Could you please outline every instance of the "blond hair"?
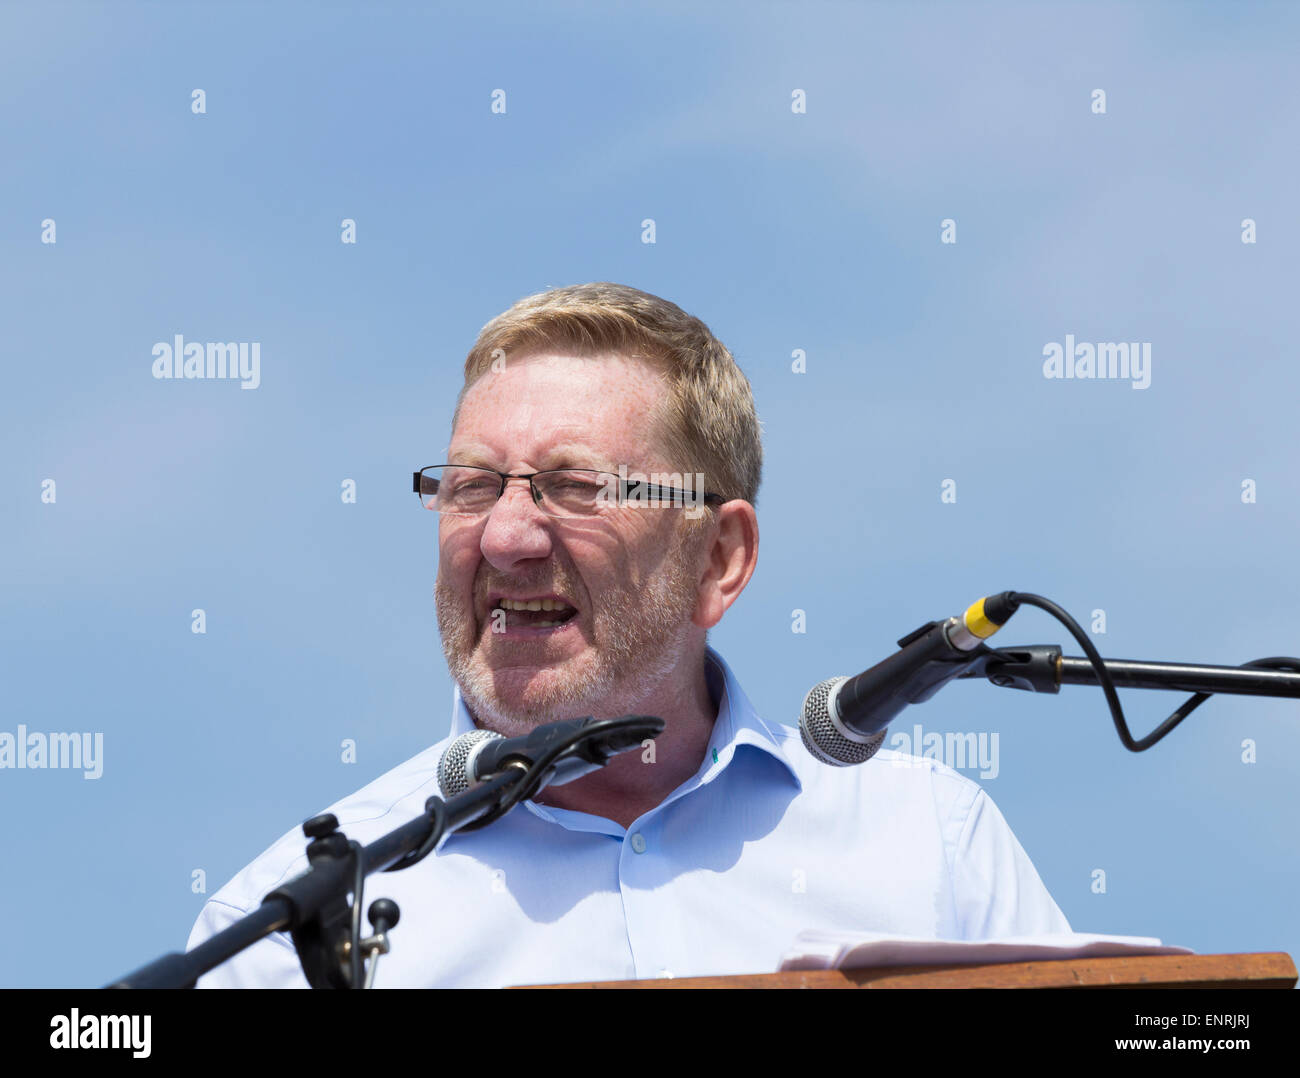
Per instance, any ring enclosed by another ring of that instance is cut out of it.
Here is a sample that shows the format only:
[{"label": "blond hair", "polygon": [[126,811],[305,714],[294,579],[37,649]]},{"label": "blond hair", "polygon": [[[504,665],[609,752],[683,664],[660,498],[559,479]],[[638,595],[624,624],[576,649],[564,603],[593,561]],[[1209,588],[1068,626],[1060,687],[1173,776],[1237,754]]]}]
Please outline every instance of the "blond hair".
[{"label": "blond hair", "polygon": [[670,391],[656,411],[657,426],[676,470],[704,473],[707,492],[756,504],[762,465],[761,431],[750,384],[729,351],[702,321],[670,302],[627,286],[604,281],[550,290],[523,298],[484,326],[466,359],[464,381],[453,419],[453,431],[466,393],[503,356],[520,356],[543,349],[563,348],[585,358],[608,352],[649,362],[664,372]]}]

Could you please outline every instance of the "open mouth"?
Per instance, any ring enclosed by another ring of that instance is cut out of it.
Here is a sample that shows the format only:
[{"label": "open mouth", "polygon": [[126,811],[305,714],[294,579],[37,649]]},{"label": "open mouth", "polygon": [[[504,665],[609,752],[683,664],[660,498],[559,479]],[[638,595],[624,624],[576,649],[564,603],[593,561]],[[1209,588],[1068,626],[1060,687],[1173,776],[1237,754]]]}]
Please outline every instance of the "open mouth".
[{"label": "open mouth", "polygon": [[506,632],[517,630],[543,631],[561,629],[577,616],[578,611],[563,599],[549,597],[545,598],[521,599],[502,597],[497,600],[489,610],[491,626],[503,625]]}]

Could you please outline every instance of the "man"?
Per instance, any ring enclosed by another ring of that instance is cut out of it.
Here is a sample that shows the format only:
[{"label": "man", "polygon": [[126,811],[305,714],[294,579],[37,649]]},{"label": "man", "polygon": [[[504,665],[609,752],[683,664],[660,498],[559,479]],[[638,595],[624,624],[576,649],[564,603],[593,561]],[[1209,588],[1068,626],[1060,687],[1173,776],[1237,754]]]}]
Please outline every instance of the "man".
[{"label": "man", "polygon": [[[469,355],[445,464],[417,478],[422,505],[438,514],[437,617],[455,691],[450,737],[331,808],[348,836],[365,844],[420,814],[448,741],[478,726],[515,737],[544,722],[583,716],[657,715],[667,723],[650,750],[625,753],[591,776],[547,789],[484,830],[452,836],[438,852],[409,869],[369,878],[366,898],[392,897],[403,914],[378,969],[377,986],[480,986],[773,971],[800,930],[862,930],[932,938],[975,938],[1069,931],[1069,926],[993,803],[977,786],[939,763],[883,751],[865,765],[840,769],[819,764],[803,748],[797,731],[762,719],[706,636],[741,595],[757,564],[761,440],[749,382],[705,325],[664,300],[624,286],[591,283],[528,297],[485,326]],[[295,828],[209,900],[193,930],[190,947],[257,907],[263,895],[305,868],[304,838]],[[201,985],[305,985],[288,937],[277,934],[202,979]],[[609,489],[612,476],[682,477],[676,496],[644,502],[592,496],[594,472]]]}]

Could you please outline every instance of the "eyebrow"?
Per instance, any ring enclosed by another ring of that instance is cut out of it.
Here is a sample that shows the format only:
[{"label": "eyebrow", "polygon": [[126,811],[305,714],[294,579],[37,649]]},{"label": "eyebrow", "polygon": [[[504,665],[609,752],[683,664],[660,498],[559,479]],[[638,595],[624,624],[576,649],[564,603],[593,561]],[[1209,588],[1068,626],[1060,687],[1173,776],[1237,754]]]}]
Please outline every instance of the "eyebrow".
[{"label": "eyebrow", "polygon": [[[614,472],[616,468],[611,461],[592,448],[581,443],[564,443],[549,450],[541,459],[538,470],[548,470],[570,468]],[[492,463],[493,454],[484,446],[473,445],[460,448],[454,456],[448,456],[448,463],[483,467],[492,470],[500,470]]]}]

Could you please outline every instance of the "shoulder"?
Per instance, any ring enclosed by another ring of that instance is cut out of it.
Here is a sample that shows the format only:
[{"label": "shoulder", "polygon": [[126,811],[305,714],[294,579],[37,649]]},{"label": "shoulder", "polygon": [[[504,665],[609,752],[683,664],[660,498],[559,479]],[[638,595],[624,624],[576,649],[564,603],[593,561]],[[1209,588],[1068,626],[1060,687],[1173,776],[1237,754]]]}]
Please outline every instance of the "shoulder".
[{"label": "shoulder", "polygon": [[798,728],[768,722],[768,727],[782,754],[803,785],[803,793],[811,797],[841,800],[848,796],[907,804],[919,801],[932,803],[946,815],[965,816],[985,792],[977,783],[935,758],[917,756],[884,747],[863,764],[840,767],[825,764],[813,757],[804,746]]},{"label": "shoulder", "polygon": [[800,777],[807,810],[819,819],[833,819],[841,813],[877,832],[887,832],[916,857],[928,843],[946,864],[959,938],[982,938],[1070,931],[1068,922],[1045,888],[1030,859],[995,802],[980,785],[937,759],[883,749],[864,764],[841,768],[822,764],[807,752],[796,729],[782,728],[781,749]]}]

